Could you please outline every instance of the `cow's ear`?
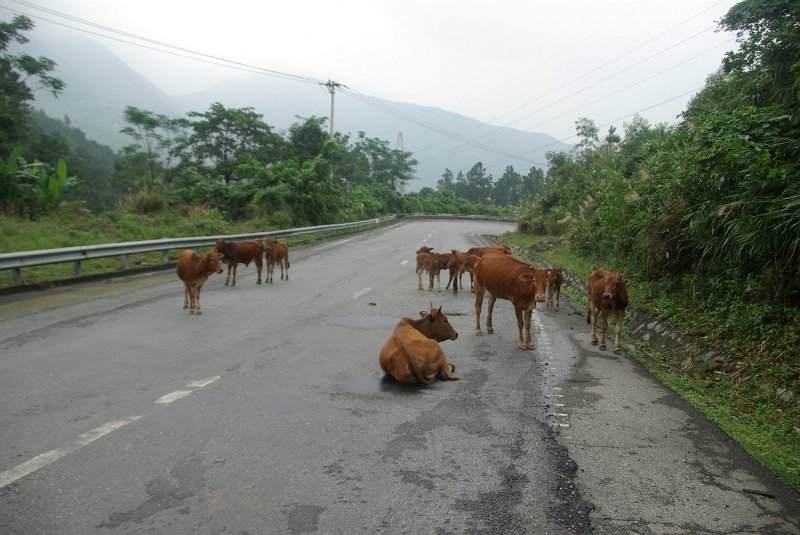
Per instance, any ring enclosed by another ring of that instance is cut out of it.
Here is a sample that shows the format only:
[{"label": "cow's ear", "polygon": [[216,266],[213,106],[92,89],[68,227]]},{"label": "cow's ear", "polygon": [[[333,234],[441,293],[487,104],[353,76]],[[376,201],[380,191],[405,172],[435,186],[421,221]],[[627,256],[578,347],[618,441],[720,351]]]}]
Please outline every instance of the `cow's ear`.
[{"label": "cow's ear", "polygon": [[430,311],[422,310],[424,311],[420,311],[420,317],[422,318],[426,318],[428,316],[429,312]]},{"label": "cow's ear", "polygon": [[437,312],[437,313],[441,314],[442,310],[442,306],[440,306]]},{"label": "cow's ear", "polygon": [[629,285],[631,281],[628,279],[623,279],[623,282],[625,286],[628,286]]}]

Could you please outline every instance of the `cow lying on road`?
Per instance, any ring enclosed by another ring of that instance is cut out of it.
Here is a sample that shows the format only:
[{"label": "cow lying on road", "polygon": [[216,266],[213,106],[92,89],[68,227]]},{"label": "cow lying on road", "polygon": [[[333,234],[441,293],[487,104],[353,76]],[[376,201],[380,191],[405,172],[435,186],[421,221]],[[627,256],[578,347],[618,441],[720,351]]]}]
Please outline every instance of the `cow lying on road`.
[{"label": "cow lying on road", "polygon": [[222,239],[218,239],[214,249],[224,256],[224,260],[228,267],[225,285],[235,286],[237,264],[242,263],[247,267],[251,261],[255,263],[258,275],[257,284],[262,284],[262,266],[263,248],[260,242],[255,240],[250,240],[238,242],[229,241]]},{"label": "cow lying on road", "polygon": [[202,256],[198,255],[194,250],[187,249],[180,254],[176,268],[177,275],[183,281],[185,290],[184,295],[184,309],[188,308],[191,314],[201,315],[200,300],[201,287],[210,275],[214,273],[222,273],[223,270],[219,262],[222,255],[213,250]]},{"label": "cow lying on road", "polygon": [[[533,349],[534,345],[531,339],[531,317],[537,301],[544,301],[545,271],[536,269],[531,265],[505,254],[486,254],[476,263],[474,268],[476,335],[481,337],[480,317],[483,298],[486,291],[490,292],[486,324],[488,333],[493,334],[492,317],[493,308],[497,298],[510,300],[514,308],[518,327],[518,349]],[[525,338],[523,341],[523,324],[525,328]],[[525,314],[523,322],[523,311]]]},{"label": "cow lying on road", "polygon": [[598,345],[596,333],[598,313],[601,317],[601,329],[600,350],[606,350],[606,333],[608,326],[608,318],[609,312],[615,319],[615,333],[614,354],[621,354],[620,341],[620,334],[625,313],[625,309],[628,303],[627,287],[630,281],[617,274],[604,269],[596,269],[588,279],[588,312],[587,321],[591,326],[591,345]]},{"label": "cow lying on road", "polygon": [[438,342],[457,339],[458,334],[440,308],[420,312],[420,319],[403,318],[399,321],[390,337],[382,347],[379,358],[381,367],[384,372],[400,382],[409,384],[420,383],[428,386],[437,380],[458,380],[453,374],[455,367],[446,361],[444,353]]}]

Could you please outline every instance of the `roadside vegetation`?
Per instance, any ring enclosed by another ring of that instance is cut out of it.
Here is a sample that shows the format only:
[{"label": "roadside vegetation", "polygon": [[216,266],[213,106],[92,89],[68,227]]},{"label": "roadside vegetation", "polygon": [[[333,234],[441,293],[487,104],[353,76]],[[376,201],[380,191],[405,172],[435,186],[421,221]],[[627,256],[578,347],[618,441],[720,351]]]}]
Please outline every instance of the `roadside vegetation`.
[{"label": "roadside vegetation", "polygon": [[[529,248],[543,240],[551,243],[540,247],[542,258],[585,280],[597,265],[622,273],[633,281],[629,289],[632,305],[660,318],[696,340],[706,355],[663,355],[649,351],[643,361],[658,377],[713,420],[787,482],[800,489],[800,143],[800,14],[791,0],[743,0],[720,21],[720,28],[737,32],[739,44],[691,101],[677,124],[652,124],[636,115],[618,133],[613,127],[603,134],[590,118],[576,120],[578,141],[571,151],[548,154],[548,169],[520,173],[510,167],[496,181],[479,161],[467,172],[445,169],[436,187],[405,194],[417,165],[411,153],[391,149],[388,142],[360,133],[355,137],[325,131],[326,118],[305,117],[280,134],[251,108],[227,109],[219,103],[177,119],[128,106],[124,130],[132,143],[118,153],[89,140],[66,122],[51,119],[30,108],[32,93],[23,80],[39,78],[39,85],[58,94],[62,88],[51,61],[8,54],[9,41],[21,41],[34,25],[23,16],[0,24],[0,79],[6,95],[0,105],[0,252],[190,235],[240,233],[343,222],[403,213],[515,215],[519,232],[504,238]],[[23,281],[59,279],[64,266],[23,271]],[[571,295],[578,306],[585,296]],[[628,335],[629,350],[637,348]]]}]

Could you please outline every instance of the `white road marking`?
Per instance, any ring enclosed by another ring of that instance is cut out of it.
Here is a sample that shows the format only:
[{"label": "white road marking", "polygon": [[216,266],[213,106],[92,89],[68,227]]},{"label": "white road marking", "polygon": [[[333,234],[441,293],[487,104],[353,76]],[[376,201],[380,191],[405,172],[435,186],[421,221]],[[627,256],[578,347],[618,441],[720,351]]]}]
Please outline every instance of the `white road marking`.
[{"label": "white road marking", "polygon": [[186,390],[177,390],[161,397],[154,401],[155,404],[167,404],[171,403],[192,393],[192,391]]},{"label": "white road marking", "polygon": [[354,300],[370,291],[373,288],[367,287],[353,293],[352,297]]},{"label": "white road marking", "polygon": [[357,238],[354,238],[356,237],[342,240],[332,243],[316,247],[319,249],[323,249],[336,246],[342,244],[342,243],[346,243],[355,239]]},{"label": "white road marking", "polygon": [[68,443],[62,448],[50,451],[33,458],[7,471],[0,473],[0,489],[29,474],[49,464],[110,433],[115,430],[135,421],[143,416],[134,416],[123,419],[110,422],[84,433],[74,440]]},{"label": "white road marking", "polygon": [[410,261],[406,259],[405,261],[404,259],[401,263],[401,265],[404,265],[408,263]]},{"label": "white road marking", "polygon": [[210,384],[216,381],[222,377],[220,376],[214,376],[208,378],[194,381],[187,384],[187,388],[201,388]]}]

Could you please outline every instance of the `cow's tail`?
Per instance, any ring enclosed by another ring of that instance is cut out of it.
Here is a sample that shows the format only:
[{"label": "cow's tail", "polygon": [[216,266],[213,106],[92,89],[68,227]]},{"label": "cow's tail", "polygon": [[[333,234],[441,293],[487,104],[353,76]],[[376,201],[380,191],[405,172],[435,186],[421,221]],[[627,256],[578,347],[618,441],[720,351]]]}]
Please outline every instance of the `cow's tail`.
[{"label": "cow's tail", "polygon": [[430,380],[428,380],[413,358],[408,358],[408,363],[409,367],[413,373],[418,382],[425,385],[429,385],[436,381],[436,377]]}]

